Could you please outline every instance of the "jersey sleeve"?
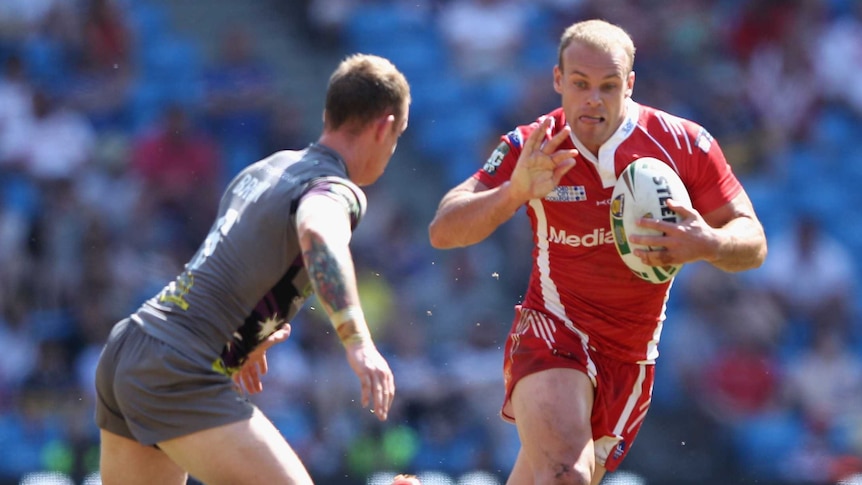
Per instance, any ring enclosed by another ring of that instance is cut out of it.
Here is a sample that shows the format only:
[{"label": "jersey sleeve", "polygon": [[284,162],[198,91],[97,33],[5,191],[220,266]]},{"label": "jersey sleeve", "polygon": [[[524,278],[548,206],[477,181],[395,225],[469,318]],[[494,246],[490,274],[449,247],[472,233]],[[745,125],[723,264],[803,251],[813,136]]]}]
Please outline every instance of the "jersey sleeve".
[{"label": "jersey sleeve", "polygon": [[[493,151],[482,167],[472,176],[490,188],[496,187],[510,179],[513,170],[520,154],[523,142],[530,130],[529,127],[519,127],[500,137],[500,142]],[[526,129],[527,133],[523,133]]]},{"label": "jersey sleeve", "polygon": [[321,177],[310,182],[302,197],[313,195],[323,195],[331,198],[343,204],[349,215],[351,223],[351,229],[355,230],[365,213],[367,205],[367,200],[363,191],[353,183],[346,179],[335,177]]},{"label": "jersey sleeve", "polygon": [[708,213],[719,208],[728,203],[742,191],[742,186],[736,177],[726,159],[718,143],[704,128],[694,124],[691,129],[693,134],[694,146],[692,163],[686,170],[691,176],[686,178],[686,184],[691,197],[693,207],[701,213]]}]

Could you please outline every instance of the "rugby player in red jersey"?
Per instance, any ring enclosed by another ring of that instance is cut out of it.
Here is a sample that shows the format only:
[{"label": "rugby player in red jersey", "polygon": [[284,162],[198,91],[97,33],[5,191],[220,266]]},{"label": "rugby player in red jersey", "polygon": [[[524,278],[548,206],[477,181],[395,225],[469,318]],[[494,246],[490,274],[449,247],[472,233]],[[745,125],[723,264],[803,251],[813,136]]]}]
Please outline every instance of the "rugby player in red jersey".
[{"label": "rugby player in red jersey", "polygon": [[553,70],[553,86],[562,98],[561,107],[505,134],[483,167],[444,196],[429,229],[431,245],[440,249],[478,244],[525,205],[533,232],[532,269],[526,294],[516,313],[505,349],[504,370],[506,393],[501,415],[517,425],[522,447],[509,477],[508,484],[598,484],[607,470],[614,471],[629,450],[650,405],[655,363],[671,283],[653,284],[634,275],[618,256],[609,223],[609,204],[615,180],[626,165],[641,157],[656,157],[677,171],[690,193],[693,208],[668,201],[668,206],[683,218],[680,224],[644,219],[640,225],[664,232],[663,236],[630,236],[630,242],[664,249],[635,251],[646,264],[655,266],[704,261],[731,273],[761,266],[767,251],[765,234],[746,193],[729,166],[717,142],[700,125],[631,100],[635,80],[633,40],[622,28],[597,19],[572,24],[561,36],[558,65]]}]

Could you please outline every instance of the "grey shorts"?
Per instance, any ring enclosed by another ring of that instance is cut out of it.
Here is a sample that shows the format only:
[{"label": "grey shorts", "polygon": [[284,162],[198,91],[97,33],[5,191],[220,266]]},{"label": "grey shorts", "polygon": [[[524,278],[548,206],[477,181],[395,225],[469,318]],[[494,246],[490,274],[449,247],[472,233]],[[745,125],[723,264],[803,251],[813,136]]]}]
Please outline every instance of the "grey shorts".
[{"label": "grey shorts", "polygon": [[202,358],[188,355],[145,333],[139,325],[130,319],[124,319],[115,325],[101,354],[96,372],[96,424],[107,431],[150,445],[199,431],[251,418],[255,407],[235,389],[231,379],[211,369],[211,363]]}]

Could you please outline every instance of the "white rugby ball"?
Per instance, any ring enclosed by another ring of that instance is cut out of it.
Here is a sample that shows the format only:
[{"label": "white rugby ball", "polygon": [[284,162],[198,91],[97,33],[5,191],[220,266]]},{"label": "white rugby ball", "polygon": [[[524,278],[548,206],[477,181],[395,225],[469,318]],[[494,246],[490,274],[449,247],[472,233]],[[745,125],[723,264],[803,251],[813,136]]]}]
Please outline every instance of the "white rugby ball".
[{"label": "white rugby ball", "polygon": [[678,273],[682,265],[671,265],[659,267],[646,265],[632,252],[636,248],[657,249],[628,242],[628,235],[660,235],[662,232],[637,226],[636,221],[643,217],[658,219],[677,224],[681,219],[676,213],[667,207],[666,201],[671,198],[680,204],[691,207],[689,194],[678,174],[667,164],[655,158],[642,157],[629,164],[619,176],[613,190],[610,208],[610,221],[616,248],[624,263],[641,279],[657,284],[668,282]]}]

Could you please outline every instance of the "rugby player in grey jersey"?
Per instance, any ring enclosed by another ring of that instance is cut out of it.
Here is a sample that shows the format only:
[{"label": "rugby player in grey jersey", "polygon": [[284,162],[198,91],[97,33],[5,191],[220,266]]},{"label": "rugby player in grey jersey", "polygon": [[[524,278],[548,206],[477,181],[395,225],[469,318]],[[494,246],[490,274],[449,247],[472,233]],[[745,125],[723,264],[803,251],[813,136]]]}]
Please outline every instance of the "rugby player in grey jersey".
[{"label": "rugby player in grey jersey", "polygon": [[389,365],[375,347],[360,305],[349,242],[367,204],[361,187],[375,182],[383,173],[408,122],[410,91],[405,77],[386,58],[359,54],[345,58],[330,77],[325,103],[323,131],[318,141],[301,151],[281,151],[242,170],[225,190],[211,231],[181,274],[135,312],[115,325],[102,352],[96,374],[97,399],[96,419],[101,431],[101,475],[103,484],[186,484],[188,473],[207,484],[311,484],[311,477],[294,451],[268,419],[236,389],[237,382],[252,393],[260,390],[260,374],[265,371],[264,350],[287,337],[290,321],[314,292],[343,343],[348,362],[361,383],[361,403],[385,421],[396,389]]}]

